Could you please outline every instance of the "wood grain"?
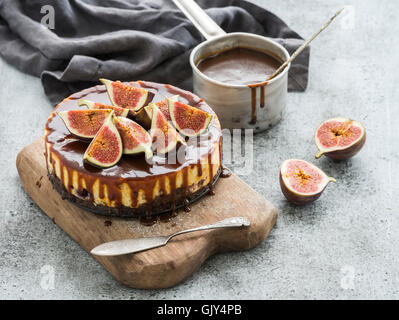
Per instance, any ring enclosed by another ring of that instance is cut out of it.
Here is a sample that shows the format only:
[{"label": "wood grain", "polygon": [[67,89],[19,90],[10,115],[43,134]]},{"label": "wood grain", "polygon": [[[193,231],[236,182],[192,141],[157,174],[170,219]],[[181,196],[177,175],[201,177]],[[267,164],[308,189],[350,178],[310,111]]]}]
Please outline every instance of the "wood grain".
[{"label": "wood grain", "polygon": [[114,257],[102,257],[94,256],[115,279],[128,286],[136,288],[160,288],[171,287],[184,280],[197,270],[208,257],[218,252],[252,249],[264,240],[277,220],[277,211],[273,205],[256,192],[235,175],[225,179],[221,178],[215,188],[216,195],[212,196],[208,195],[192,205],[192,209],[189,213],[182,211],[168,223],[158,221],[154,226],[144,226],[136,219],[110,218],[96,215],[77,207],[61,197],[48,180],[44,154],[44,142],[40,138],[32,144],[22,149],[19,153],[17,159],[17,168],[21,179],[26,191],[36,203],[56,224],[76,241],[87,251],[104,242],[121,239],[151,236],[166,235],[181,230],[211,223],[233,216],[247,216],[251,223],[251,227],[218,229],[185,234],[177,237],[170,241],[166,246],[139,253]]}]

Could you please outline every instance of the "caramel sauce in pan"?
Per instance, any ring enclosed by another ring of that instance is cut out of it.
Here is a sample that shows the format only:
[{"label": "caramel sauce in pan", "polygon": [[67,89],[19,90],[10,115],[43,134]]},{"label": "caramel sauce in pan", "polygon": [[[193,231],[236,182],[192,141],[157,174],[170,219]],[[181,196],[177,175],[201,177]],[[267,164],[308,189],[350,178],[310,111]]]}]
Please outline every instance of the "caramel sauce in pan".
[{"label": "caramel sauce in pan", "polygon": [[241,47],[235,48],[216,53],[199,60],[197,66],[200,71],[210,78],[227,84],[246,85],[251,88],[251,117],[250,124],[256,124],[256,105],[257,89],[259,86],[260,104],[260,108],[264,108],[265,104],[265,87],[267,83],[265,80],[277,70],[282,63],[279,58],[270,52],[270,54],[260,50]]},{"label": "caramel sauce in pan", "polygon": [[248,85],[261,82],[271,75],[277,70],[281,63],[276,57],[263,51],[242,47],[237,47],[235,48],[219,52],[201,59],[197,64],[198,69],[204,74],[210,78],[227,84],[244,85]]},{"label": "caramel sauce in pan", "polygon": [[[62,181],[65,181],[63,166],[83,174],[86,186],[79,180],[77,192],[83,198],[93,202],[93,186],[97,179],[101,177],[99,196],[104,199],[105,193],[105,183],[107,187],[108,198],[115,203],[115,207],[121,207],[122,203],[120,185],[126,181],[131,189],[132,207],[137,207],[139,193],[139,189],[143,189],[145,197],[147,201],[146,216],[141,218],[141,222],[146,225],[153,225],[158,219],[152,216],[152,210],[153,190],[157,179],[150,179],[155,176],[163,176],[160,180],[160,187],[161,193],[166,194],[166,177],[168,177],[171,190],[171,213],[160,217],[161,221],[165,222],[176,215],[176,173],[182,169],[183,177],[183,193],[188,194],[188,169],[197,166],[198,177],[203,175],[201,163],[201,159],[208,159],[210,177],[213,177],[213,168],[210,164],[210,156],[214,148],[215,142],[221,144],[220,125],[215,116],[209,126],[208,131],[201,136],[201,140],[189,139],[187,148],[195,149],[191,157],[185,159],[180,163],[167,163],[164,155],[154,155],[152,163],[148,163],[143,155],[137,155],[133,156],[123,155],[121,159],[115,166],[108,168],[97,168],[83,162],[83,155],[89,143],[76,138],[72,136],[61,119],[53,112],[48,121],[46,127],[48,133],[45,138],[47,142],[51,143],[51,151],[60,159]],[[153,102],[157,102],[176,94],[180,96],[180,101],[215,115],[212,109],[201,99],[189,92],[169,85],[165,85],[142,81],[131,84],[147,89],[154,94]],[[81,98],[107,104],[111,104],[104,85],[100,85],[79,92],[62,101],[58,106],[56,111],[79,109],[86,109],[85,105],[80,107],[76,101]],[[72,176],[68,176],[67,192],[72,193]],[[187,201],[183,202],[185,211],[191,210]],[[209,183],[209,193],[214,194],[212,183]],[[55,162],[50,153],[50,162],[55,169]],[[145,188],[138,182],[145,180]]]}]

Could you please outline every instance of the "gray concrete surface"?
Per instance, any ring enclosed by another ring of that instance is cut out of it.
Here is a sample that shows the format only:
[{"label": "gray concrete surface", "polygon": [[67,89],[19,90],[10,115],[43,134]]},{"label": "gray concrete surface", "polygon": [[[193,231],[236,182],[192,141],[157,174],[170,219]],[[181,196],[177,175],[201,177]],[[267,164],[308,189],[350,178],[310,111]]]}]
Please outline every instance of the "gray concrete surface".
[{"label": "gray concrete surface", "polygon": [[[241,178],[275,204],[280,214],[278,222],[267,240],[255,249],[245,252],[220,254],[211,258],[187,281],[171,289],[146,291],[130,289],[119,284],[88,254],[47,218],[25,193],[19,179],[15,165],[16,155],[20,149],[42,135],[43,127],[52,108],[44,95],[39,79],[23,74],[0,60],[0,143],[0,204],[0,299],[15,299],[142,299],[155,298],[190,299],[194,298],[291,299],[399,298],[399,237],[398,198],[399,146],[398,140],[399,62],[399,25],[395,14],[399,9],[399,3],[395,1],[262,1],[253,1],[263,5],[278,15],[303,36],[308,36],[342,5],[351,5],[354,13],[335,23],[312,44],[310,79],[308,90],[304,93],[290,93],[284,120],[270,131],[254,136],[255,167],[251,174]],[[347,162],[335,162],[327,158],[313,160],[316,149],[312,141],[314,130],[322,120],[340,115],[363,121],[367,129],[368,139],[363,151]],[[304,209],[288,204],[281,193],[278,181],[278,168],[283,159],[297,157],[314,162],[337,180],[337,184],[329,186],[318,201]],[[53,289],[40,286],[47,272],[42,266],[53,267],[56,284]]]}]

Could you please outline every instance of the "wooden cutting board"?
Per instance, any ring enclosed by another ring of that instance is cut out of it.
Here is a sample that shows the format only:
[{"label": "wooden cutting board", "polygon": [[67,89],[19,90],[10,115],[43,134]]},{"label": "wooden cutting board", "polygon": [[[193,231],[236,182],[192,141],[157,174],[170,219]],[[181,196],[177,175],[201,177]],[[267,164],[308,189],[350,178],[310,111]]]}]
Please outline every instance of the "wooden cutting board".
[{"label": "wooden cutting board", "polygon": [[218,252],[250,249],[262,242],[267,236],[277,219],[277,211],[273,205],[233,174],[230,178],[220,178],[215,188],[215,196],[208,195],[191,205],[191,212],[179,211],[178,215],[167,222],[158,221],[153,226],[144,226],[136,219],[109,218],[93,214],[78,207],[61,197],[52,187],[47,175],[44,153],[44,141],[39,139],[32,144],[22,149],[18,154],[16,163],[19,174],[26,191],[36,203],[53,221],[76,241],[87,251],[104,242],[121,239],[165,235],[178,231],[211,223],[234,216],[247,216],[251,223],[251,227],[216,229],[185,234],[172,239],[166,246],[143,252],[115,257],[103,257],[93,256],[115,279],[128,286],[136,288],[160,288],[171,287],[184,280],[197,270],[208,257]]}]

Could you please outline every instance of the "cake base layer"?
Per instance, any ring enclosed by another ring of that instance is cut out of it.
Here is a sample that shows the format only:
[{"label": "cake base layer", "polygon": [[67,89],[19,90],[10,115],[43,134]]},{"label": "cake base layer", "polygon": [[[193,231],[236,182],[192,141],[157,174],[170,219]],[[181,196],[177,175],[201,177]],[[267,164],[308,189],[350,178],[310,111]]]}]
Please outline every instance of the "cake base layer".
[{"label": "cake base layer", "polygon": [[[137,208],[132,208],[123,206],[121,207],[110,207],[102,205],[96,205],[91,201],[82,199],[73,195],[66,190],[64,184],[53,174],[48,174],[48,177],[54,189],[59,192],[63,199],[69,200],[79,207],[100,215],[114,217],[130,218],[147,216],[149,213],[148,207],[144,205]],[[173,199],[171,194],[159,196],[153,200],[150,212],[151,217],[163,214],[172,213],[179,209],[183,208],[187,211],[190,211],[190,205],[211,191],[209,183],[204,185],[204,186],[188,196],[185,192],[186,188],[180,188],[177,189]],[[220,167],[212,181],[212,185],[214,187],[220,176],[221,169]],[[171,207],[174,202],[175,208]],[[167,208],[164,204],[168,204]]]}]

